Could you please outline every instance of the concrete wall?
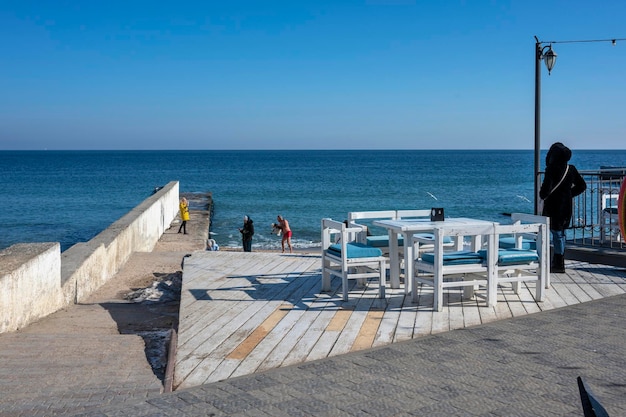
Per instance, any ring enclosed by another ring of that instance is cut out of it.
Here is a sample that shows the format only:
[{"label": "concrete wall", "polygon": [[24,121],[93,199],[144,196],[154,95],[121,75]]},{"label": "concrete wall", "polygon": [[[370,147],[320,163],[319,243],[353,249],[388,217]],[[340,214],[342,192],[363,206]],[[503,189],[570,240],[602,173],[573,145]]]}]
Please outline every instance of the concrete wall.
[{"label": "concrete wall", "polygon": [[13,245],[0,253],[0,332],[12,331],[68,305],[82,301],[117,273],[129,258],[133,252],[148,252],[152,250],[163,233],[170,225],[178,213],[179,193],[179,183],[175,181],[168,184],[88,242],[76,244],[61,254],[59,244],[23,244]]},{"label": "concrete wall", "polygon": [[60,272],[61,268],[60,259],[60,243],[16,244],[0,252],[0,333],[16,330],[39,318],[58,310],[63,307]]}]

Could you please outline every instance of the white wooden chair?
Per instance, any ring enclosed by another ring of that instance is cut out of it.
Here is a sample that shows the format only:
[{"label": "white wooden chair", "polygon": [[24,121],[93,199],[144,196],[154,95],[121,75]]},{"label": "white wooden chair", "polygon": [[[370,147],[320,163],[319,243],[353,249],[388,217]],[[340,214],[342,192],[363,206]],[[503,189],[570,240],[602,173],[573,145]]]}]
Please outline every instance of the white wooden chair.
[{"label": "white wooden chair", "polygon": [[[445,288],[464,287],[464,297],[473,296],[474,289],[480,286],[487,288],[487,306],[495,305],[496,293],[489,284],[489,275],[493,273],[489,266],[496,264],[492,259],[490,263],[487,255],[496,251],[492,250],[481,254],[479,251],[482,246],[483,236],[489,236],[489,245],[494,245],[493,240],[494,226],[492,223],[478,226],[438,227],[434,231],[434,253],[425,253],[415,261],[415,271],[413,279],[412,300],[417,303],[417,284],[433,286],[433,310],[442,312],[443,306],[443,292]],[[461,242],[465,237],[470,237],[472,246],[469,251],[462,251],[444,252],[444,240],[447,236]]]},{"label": "white wooden chair", "polygon": [[[518,246],[514,249],[499,249],[495,257],[495,266],[491,281],[492,291],[497,291],[498,284],[511,283],[515,295],[519,292],[519,282],[535,282],[535,300],[539,302],[544,300],[545,290],[547,286],[547,281],[549,274],[549,249],[548,226],[546,222],[528,223],[521,221],[520,216],[529,221],[543,216],[524,215],[515,217],[516,221],[511,225],[495,225],[493,240],[494,247],[499,241],[499,237],[504,234],[513,235],[517,238]],[[534,236],[537,250],[522,248],[523,237]]]},{"label": "white wooden chair", "polygon": [[[349,227],[358,227],[361,229],[356,238],[358,242],[380,248],[384,255],[389,253],[389,240],[387,234],[382,235],[372,234],[370,225],[373,220],[392,220],[396,218],[396,210],[382,210],[378,211],[348,212],[348,219]],[[402,246],[402,242],[399,240],[399,246]]]},{"label": "white wooden chair", "polygon": [[[514,240],[513,248],[532,249],[536,250],[546,254],[545,258],[547,275],[545,281],[545,287],[546,289],[550,288],[550,233],[550,218],[545,216],[523,213],[511,213],[511,220],[513,224],[520,223],[541,223],[545,225],[547,236],[541,243],[544,247],[539,247],[537,240],[537,234],[513,234]],[[499,242],[499,247],[503,250],[503,239],[500,235]]]},{"label": "white wooden chair", "polygon": [[[385,298],[386,270],[387,258],[382,255],[382,251],[378,248],[372,247],[356,241],[354,237],[362,229],[358,226],[349,227],[344,223],[335,221],[331,219],[322,219],[321,225],[322,231],[322,291],[331,291],[331,276],[339,276],[342,280],[343,301],[348,301],[348,279],[354,279],[365,280],[369,278],[378,278],[379,284],[379,298]],[[336,235],[339,235],[339,243],[334,243]]]}]

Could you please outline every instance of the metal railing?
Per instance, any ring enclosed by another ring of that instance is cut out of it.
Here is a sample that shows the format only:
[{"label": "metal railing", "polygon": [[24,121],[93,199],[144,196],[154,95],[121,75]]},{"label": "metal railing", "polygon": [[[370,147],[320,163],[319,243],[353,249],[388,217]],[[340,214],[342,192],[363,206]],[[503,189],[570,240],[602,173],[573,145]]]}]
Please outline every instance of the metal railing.
[{"label": "metal railing", "polygon": [[618,216],[618,197],[621,185],[626,175],[626,167],[602,167],[597,171],[580,171],[587,184],[587,188],[585,192],[574,199],[574,204],[571,228],[567,232],[567,240],[582,246],[597,246],[615,249],[626,250],[626,242],[620,231]]}]

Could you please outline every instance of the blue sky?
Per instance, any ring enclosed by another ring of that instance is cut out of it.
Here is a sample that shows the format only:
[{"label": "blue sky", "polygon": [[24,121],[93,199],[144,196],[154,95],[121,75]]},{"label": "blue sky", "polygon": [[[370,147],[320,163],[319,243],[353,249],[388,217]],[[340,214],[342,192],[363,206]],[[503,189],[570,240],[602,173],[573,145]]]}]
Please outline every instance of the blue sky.
[{"label": "blue sky", "polygon": [[[371,0],[367,1],[144,1],[0,0],[0,149],[500,149],[534,149],[534,34],[544,41],[557,41],[626,38],[626,1]],[[558,58],[550,77],[542,64],[542,149],[559,139],[574,149],[626,149],[626,40],[610,43],[554,43]]]}]

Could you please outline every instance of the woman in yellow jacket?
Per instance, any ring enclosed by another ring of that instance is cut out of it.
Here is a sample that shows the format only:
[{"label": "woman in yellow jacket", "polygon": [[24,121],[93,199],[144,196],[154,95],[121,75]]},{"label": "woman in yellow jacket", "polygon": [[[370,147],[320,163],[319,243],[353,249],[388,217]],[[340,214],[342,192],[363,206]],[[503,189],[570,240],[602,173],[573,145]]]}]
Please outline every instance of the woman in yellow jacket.
[{"label": "woman in yellow jacket", "polygon": [[189,215],[188,202],[186,198],[182,197],[180,200],[179,207],[180,211],[180,215],[182,222],[181,226],[179,228],[178,233],[181,233],[181,230],[183,230],[185,235],[186,234],[187,234],[186,228],[186,224],[189,219],[190,219]]}]

